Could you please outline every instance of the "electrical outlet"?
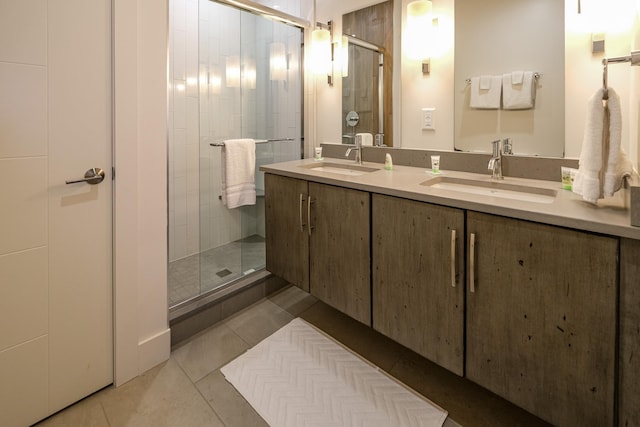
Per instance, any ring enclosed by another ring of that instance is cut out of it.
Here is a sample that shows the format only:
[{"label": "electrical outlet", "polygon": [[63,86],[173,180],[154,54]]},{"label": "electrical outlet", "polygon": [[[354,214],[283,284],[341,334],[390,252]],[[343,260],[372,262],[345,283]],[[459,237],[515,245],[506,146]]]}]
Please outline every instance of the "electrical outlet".
[{"label": "electrical outlet", "polygon": [[421,120],[423,130],[435,130],[435,116],[436,108],[422,108],[421,112],[422,114],[422,122]]}]

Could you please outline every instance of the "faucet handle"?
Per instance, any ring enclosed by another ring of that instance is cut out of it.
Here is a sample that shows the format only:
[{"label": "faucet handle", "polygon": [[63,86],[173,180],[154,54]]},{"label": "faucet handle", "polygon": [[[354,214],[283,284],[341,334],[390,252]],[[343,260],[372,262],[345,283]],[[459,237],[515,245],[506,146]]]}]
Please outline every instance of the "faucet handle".
[{"label": "faucet handle", "polygon": [[512,148],[513,148],[511,140],[511,138],[506,138],[502,140],[502,150],[503,154],[505,154],[512,155],[513,153]]},{"label": "faucet handle", "polygon": [[501,140],[499,139],[491,142],[493,151],[492,152],[492,157],[498,157],[501,153]]}]

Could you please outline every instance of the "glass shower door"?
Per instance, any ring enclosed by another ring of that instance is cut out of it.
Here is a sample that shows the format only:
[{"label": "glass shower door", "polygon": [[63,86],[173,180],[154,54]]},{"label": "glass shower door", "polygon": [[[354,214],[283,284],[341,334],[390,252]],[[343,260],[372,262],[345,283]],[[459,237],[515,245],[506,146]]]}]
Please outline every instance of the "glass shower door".
[{"label": "glass shower door", "polygon": [[[199,103],[200,115],[200,293],[203,294],[221,287],[230,282],[264,268],[265,264],[264,188],[264,178],[258,167],[264,164],[300,158],[302,127],[302,98],[301,59],[302,31],[297,28],[208,0],[200,0],[200,37],[199,60],[201,86]],[[226,139],[251,138],[256,139],[256,204],[228,210],[222,201],[222,144]]]}]

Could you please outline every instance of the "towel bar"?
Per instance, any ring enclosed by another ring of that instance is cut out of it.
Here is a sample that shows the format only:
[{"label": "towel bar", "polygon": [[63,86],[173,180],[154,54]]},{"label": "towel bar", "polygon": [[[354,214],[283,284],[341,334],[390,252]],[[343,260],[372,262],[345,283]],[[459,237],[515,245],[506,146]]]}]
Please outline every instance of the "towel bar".
[{"label": "towel bar", "polygon": [[[537,72],[535,72],[533,76],[536,80],[540,78],[541,76],[541,74]],[[465,80],[467,84],[471,84],[471,78],[470,78],[465,79]]]},{"label": "towel bar", "polygon": [[[293,138],[282,138],[278,139],[256,139],[255,142],[257,144],[261,144],[271,142],[291,141],[295,141],[295,139]],[[221,147],[225,145],[224,141],[222,141],[218,142],[210,143],[210,146],[219,146]]]},{"label": "towel bar", "polygon": [[632,51],[629,56],[606,58],[602,58],[603,72],[603,88],[604,90],[603,99],[608,99],[608,64],[622,63],[631,62],[630,66],[640,65],[640,51]]}]

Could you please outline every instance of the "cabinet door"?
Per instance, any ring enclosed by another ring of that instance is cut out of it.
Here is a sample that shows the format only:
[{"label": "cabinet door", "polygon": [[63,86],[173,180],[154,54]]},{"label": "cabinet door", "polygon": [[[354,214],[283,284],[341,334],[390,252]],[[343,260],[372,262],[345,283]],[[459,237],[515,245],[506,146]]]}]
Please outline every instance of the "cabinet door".
[{"label": "cabinet door", "polygon": [[307,181],[280,176],[266,173],[265,178],[265,216],[266,238],[266,269],[275,275],[309,292],[309,267],[307,195]]},{"label": "cabinet door", "polygon": [[355,190],[315,183],[309,183],[309,192],[312,204],[311,217],[312,235],[310,239],[310,291],[312,295],[370,327],[371,322],[370,275],[370,197],[369,193]]},{"label": "cabinet door", "polygon": [[388,196],[374,195],[372,220],[373,242],[373,328],[429,359],[459,375],[463,374],[464,303],[464,251],[464,214],[461,210],[422,203]]},{"label": "cabinet door", "polygon": [[620,272],[621,276],[620,303],[620,323],[619,408],[619,426],[636,426],[640,425],[640,372],[640,364],[638,357],[640,348],[640,240],[621,239]]},{"label": "cabinet door", "polygon": [[[470,249],[469,264],[475,261],[475,270],[467,272],[470,280],[475,277],[475,291],[467,294],[467,374],[470,379],[555,425],[568,426],[608,426],[613,424],[616,332],[616,297],[618,239],[528,222],[469,212],[467,218]],[[475,238],[475,255],[471,257],[471,236]]]}]

